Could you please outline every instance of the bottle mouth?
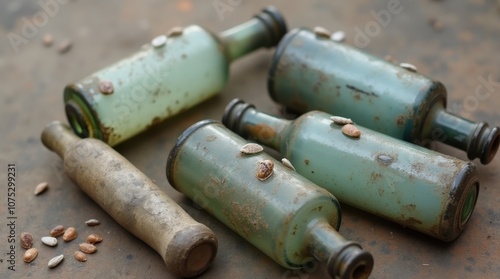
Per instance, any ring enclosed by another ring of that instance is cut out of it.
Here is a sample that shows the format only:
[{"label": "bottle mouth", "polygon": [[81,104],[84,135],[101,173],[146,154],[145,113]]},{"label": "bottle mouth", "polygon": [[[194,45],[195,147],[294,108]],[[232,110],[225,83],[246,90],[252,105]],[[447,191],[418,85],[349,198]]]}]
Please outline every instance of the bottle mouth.
[{"label": "bottle mouth", "polygon": [[365,279],[369,277],[373,269],[374,264],[374,260],[372,254],[364,250],[357,244],[351,241],[343,250],[339,252],[339,256],[330,258],[328,264],[328,272],[331,278],[350,279]]},{"label": "bottle mouth", "polygon": [[64,92],[65,110],[67,119],[69,123],[75,134],[82,138],[96,138],[104,140],[103,135],[97,125],[96,118],[92,112],[89,105],[81,96],[82,93],[75,89],[70,86],[67,86]]},{"label": "bottle mouth", "polygon": [[222,119],[222,124],[232,131],[236,133],[241,135],[240,131],[237,131],[239,124],[244,113],[247,109],[251,108],[255,108],[255,106],[244,101],[236,98],[234,99],[225,107]]},{"label": "bottle mouth", "polygon": [[466,192],[465,198],[461,206],[459,218],[459,222],[461,227],[464,227],[471,215],[475,206],[478,195],[478,190],[479,186],[477,182],[473,187],[472,186],[467,194]]},{"label": "bottle mouth", "polygon": [[285,19],[277,8],[273,6],[269,6],[264,8],[261,13],[257,14],[255,17],[261,20],[266,26],[270,33],[272,37],[271,43],[268,47],[276,46],[280,41],[283,36],[287,33],[287,27]]},{"label": "bottle mouth", "polygon": [[498,127],[494,127],[489,134],[484,145],[481,157],[481,163],[484,164],[488,164],[492,161],[496,154],[499,148],[500,144],[500,128]]}]

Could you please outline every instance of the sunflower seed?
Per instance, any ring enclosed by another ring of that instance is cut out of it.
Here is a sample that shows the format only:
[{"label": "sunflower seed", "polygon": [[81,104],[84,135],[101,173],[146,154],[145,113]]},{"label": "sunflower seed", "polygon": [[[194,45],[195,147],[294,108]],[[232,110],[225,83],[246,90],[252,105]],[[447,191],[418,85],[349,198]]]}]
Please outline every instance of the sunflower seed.
[{"label": "sunflower seed", "polygon": [[90,219],[85,222],[88,226],[95,226],[100,224],[100,222],[96,219]]},{"label": "sunflower seed", "polygon": [[63,259],[64,259],[64,255],[62,254],[60,255],[55,257],[50,260],[49,259],[48,266],[49,268],[53,268],[60,264]]},{"label": "sunflower seed", "polygon": [[331,39],[336,42],[344,42],[346,38],[346,36],[345,32],[341,31],[337,31],[335,32],[331,35]]},{"label": "sunflower seed", "polygon": [[96,246],[92,245],[94,244],[86,243],[82,243],[78,245],[81,251],[87,254],[91,254],[96,252],[97,250]]},{"label": "sunflower seed", "polygon": [[285,158],[282,158],[281,162],[282,162],[284,166],[294,171],[295,171],[295,169],[289,160]]},{"label": "sunflower seed", "polygon": [[60,43],[58,47],[58,52],[61,54],[63,54],[67,52],[71,49],[72,45],[72,44],[71,40],[67,39],[66,39]]},{"label": "sunflower seed", "polygon": [[268,160],[266,160],[259,162],[259,164],[257,173],[257,177],[258,179],[263,181],[269,178],[273,173],[274,164],[272,161]]},{"label": "sunflower seed", "polygon": [[77,230],[73,227],[68,227],[65,231],[63,235],[63,240],[67,242],[68,241],[70,241],[76,238],[78,234],[77,235]]},{"label": "sunflower seed", "polygon": [[42,42],[44,46],[49,47],[52,45],[54,40],[52,35],[50,34],[45,34],[42,39]]},{"label": "sunflower seed", "polygon": [[56,246],[58,242],[56,238],[47,236],[46,237],[42,237],[41,239],[42,243],[46,244],[44,245],[52,246]]},{"label": "sunflower seed", "polygon": [[336,124],[342,125],[349,124],[353,124],[353,122],[350,118],[346,118],[338,116],[333,116],[329,118]]},{"label": "sunflower seed", "polygon": [[111,81],[107,80],[103,80],[98,83],[99,90],[100,92],[105,95],[109,95],[113,93],[114,91],[113,83]]},{"label": "sunflower seed", "polygon": [[351,124],[347,124],[343,126],[342,129],[341,129],[344,134],[350,137],[359,138],[361,134],[360,130],[355,126]]},{"label": "sunflower seed", "polygon": [[32,247],[33,239],[33,237],[31,233],[27,232],[22,232],[20,235],[20,243],[22,248],[28,249]]},{"label": "sunflower seed", "polygon": [[48,189],[48,183],[46,182],[41,182],[43,183],[39,183],[35,188],[34,193],[35,195],[39,195],[40,194]]},{"label": "sunflower seed", "polygon": [[174,27],[170,29],[167,33],[167,37],[174,37],[179,36],[183,34],[183,28],[181,27]]},{"label": "sunflower seed", "polygon": [[416,66],[413,65],[409,63],[400,63],[400,67],[405,69],[411,72],[415,72],[416,74],[417,70]]},{"label": "sunflower seed", "polygon": [[318,27],[314,27],[313,31],[316,35],[316,36],[324,38],[330,38],[331,36],[331,32],[328,30],[326,28],[317,26]]},{"label": "sunflower seed", "polygon": [[63,226],[62,225],[58,225],[52,229],[50,233],[50,234],[52,237],[56,237],[61,235],[64,234],[65,230]]},{"label": "sunflower seed", "polygon": [[248,143],[241,147],[240,152],[246,154],[255,154],[260,152],[263,151],[263,147],[261,145],[253,143]]},{"label": "sunflower seed", "polygon": [[24,262],[29,263],[34,260],[37,256],[38,254],[38,250],[35,248],[31,248],[27,250],[26,251],[23,256],[23,258]]},{"label": "sunflower seed", "polygon": [[158,36],[153,39],[152,38],[151,45],[156,48],[163,46],[165,44],[167,40],[167,36],[163,35],[159,35],[161,36]]},{"label": "sunflower seed", "polygon": [[75,251],[74,256],[76,260],[82,262],[86,262],[87,260],[87,255],[80,251]]}]

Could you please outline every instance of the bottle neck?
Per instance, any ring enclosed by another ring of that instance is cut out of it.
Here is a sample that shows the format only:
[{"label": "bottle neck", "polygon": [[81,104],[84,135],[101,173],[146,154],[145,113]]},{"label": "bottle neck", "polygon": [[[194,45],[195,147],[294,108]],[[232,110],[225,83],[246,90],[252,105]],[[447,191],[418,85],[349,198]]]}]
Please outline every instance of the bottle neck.
[{"label": "bottle neck", "polygon": [[244,23],[223,32],[219,35],[228,55],[229,63],[253,51],[262,47],[266,47],[268,48],[277,45],[281,38],[286,34],[287,30],[286,24],[283,18],[277,9],[273,7],[268,7],[258,14],[252,19]]},{"label": "bottle neck", "polygon": [[239,135],[247,139],[263,144],[281,152],[283,140],[286,139],[291,126],[292,121],[278,118],[256,110],[253,105],[248,104],[240,100],[235,99],[227,106],[224,115],[222,122],[228,128]]},{"label": "bottle neck", "polygon": [[63,159],[66,152],[73,144],[77,142],[81,139],[74,134],[67,125],[57,121],[55,121],[46,126],[42,133],[41,138],[42,142],[46,147],[59,155]]},{"label": "bottle neck", "polygon": [[305,240],[308,246],[310,254],[319,261],[325,264],[328,272],[331,278],[343,278],[355,279],[368,278],[373,267],[373,258],[371,254],[364,250],[356,243],[347,241],[334,229],[330,226],[326,220],[317,220],[309,230]]},{"label": "bottle neck", "polygon": [[476,158],[480,158],[482,164],[488,164],[494,157],[498,149],[500,141],[500,129],[497,127],[490,128],[486,122],[476,123],[463,118],[447,111],[444,107],[442,103],[436,103],[431,110],[428,116],[429,125],[423,125],[428,128],[424,132],[424,138],[428,138],[432,140],[437,140],[467,152],[468,157],[471,161]]}]

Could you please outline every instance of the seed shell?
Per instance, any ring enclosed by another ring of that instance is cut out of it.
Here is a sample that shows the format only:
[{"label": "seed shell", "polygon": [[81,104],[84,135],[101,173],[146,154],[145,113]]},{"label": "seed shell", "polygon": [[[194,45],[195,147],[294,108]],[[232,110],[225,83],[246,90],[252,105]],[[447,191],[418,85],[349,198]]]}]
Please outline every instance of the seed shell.
[{"label": "seed shell", "polygon": [[44,182],[40,183],[35,187],[34,194],[37,195],[38,195],[42,193],[48,189],[48,184],[47,182]]},{"label": "seed shell", "polygon": [[269,160],[265,160],[260,162],[259,163],[257,174],[257,178],[262,181],[263,181],[269,178],[273,173],[274,163],[271,161]]},{"label": "seed shell", "polygon": [[344,31],[338,31],[334,32],[331,36],[331,39],[336,42],[344,42],[346,38],[346,35]]},{"label": "seed shell", "polygon": [[52,247],[57,245],[58,242],[56,238],[47,236],[46,237],[42,237],[41,239],[42,243],[43,243],[48,246],[52,246]]},{"label": "seed shell", "polygon": [[246,154],[255,154],[263,151],[263,147],[261,145],[254,143],[248,143],[241,147],[240,152]]},{"label": "seed shell", "polygon": [[60,255],[55,257],[50,260],[49,259],[48,266],[49,268],[53,268],[60,264],[63,259],[64,259],[64,255],[62,254]]},{"label": "seed shell", "polygon": [[38,255],[38,251],[37,248],[31,248],[27,250],[26,251],[23,256],[23,258],[24,262],[29,263],[33,261],[37,256]]},{"label": "seed shell", "polygon": [[413,64],[407,63],[400,63],[400,67],[405,69],[411,72],[415,72],[415,73],[417,72],[417,68]]},{"label": "seed shell", "polygon": [[183,34],[183,28],[181,27],[174,27],[170,29],[167,33],[167,37],[174,37],[179,36]]},{"label": "seed shell", "polygon": [[330,119],[336,124],[342,125],[349,124],[353,124],[353,121],[349,118],[347,118],[339,116],[332,116]]},{"label": "seed shell", "polygon": [[95,226],[100,224],[100,222],[96,219],[90,219],[85,222],[88,226]]},{"label": "seed shell", "polygon": [[96,234],[92,234],[87,237],[87,243],[92,244],[98,243],[102,242],[103,238],[100,236]]},{"label": "seed shell", "polygon": [[80,251],[75,251],[74,256],[76,260],[81,262],[85,262],[87,261],[87,257],[86,254]]},{"label": "seed shell", "polygon": [[361,134],[360,130],[355,126],[351,124],[347,124],[343,126],[342,129],[341,129],[344,134],[350,137],[357,138],[359,138]]},{"label": "seed shell", "polygon": [[76,238],[78,234],[77,235],[77,230],[73,227],[68,227],[65,231],[63,235],[63,240],[67,242],[68,241],[70,241]]},{"label": "seed shell", "polygon": [[28,249],[32,247],[33,239],[33,237],[31,233],[27,232],[22,232],[20,235],[20,244],[22,248]]},{"label": "seed shell", "polygon": [[281,162],[282,162],[284,166],[294,171],[296,171],[296,170],[288,159],[284,158],[282,158]]},{"label": "seed shell", "polygon": [[81,251],[87,254],[91,254],[96,252],[97,251],[97,247],[92,244],[88,243],[82,243],[78,245]]},{"label": "seed shell", "polygon": [[61,225],[57,225],[57,226],[53,228],[50,232],[50,234],[52,237],[56,237],[61,235],[64,234],[65,230],[63,226]]},{"label": "seed shell", "polygon": [[151,44],[153,47],[157,48],[163,46],[164,46],[167,41],[167,36],[163,35],[160,35],[152,39]]},{"label": "seed shell", "polygon": [[316,35],[316,36],[324,38],[330,38],[331,36],[331,32],[325,28],[323,27],[317,26],[315,27],[314,27],[313,31]]},{"label": "seed shell", "polygon": [[58,47],[58,52],[61,54],[63,54],[67,52],[72,48],[72,44],[71,40],[67,39],[66,39],[60,43]]}]

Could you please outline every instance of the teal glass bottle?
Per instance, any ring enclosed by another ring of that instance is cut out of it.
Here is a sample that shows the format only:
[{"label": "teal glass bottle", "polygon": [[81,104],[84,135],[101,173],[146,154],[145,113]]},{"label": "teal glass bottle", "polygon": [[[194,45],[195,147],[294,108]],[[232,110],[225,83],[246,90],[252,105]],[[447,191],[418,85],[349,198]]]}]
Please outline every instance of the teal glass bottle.
[{"label": "teal glass bottle", "polygon": [[236,232],[282,266],[291,269],[304,267],[315,259],[325,264],[331,278],[368,278],[373,266],[373,257],[357,243],[345,240],[337,231],[340,225],[341,213],[339,204],[334,196],[297,173],[289,169],[263,152],[248,154],[242,153],[241,149],[247,142],[223,126],[220,122],[206,120],[194,124],[181,135],[168,157],[166,173],[170,185],[187,196],[223,223]]},{"label": "teal glass bottle", "polygon": [[362,135],[358,138],[348,137],[341,131],[342,126],[332,122],[330,114],[317,111],[307,113],[292,121],[278,118],[256,110],[254,106],[236,99],[227,106],[223,120],[224,125],[243,137],[266,145],[279,151],[281,155],[290,161],[298,173],[332,193],[342,202],[445,241],[451,241],[458,237],[469,220],[475,206],[479,189],[479,182],[476,168],[473,163],[464,161],[423,148],[359,126]]},{"label": "teal glass bottle", "polygon": [[[456,115],[446,110],[447,93],[443,84],[417,73],[395,65],[343,43],[335,42],[329,38],[306,29],[296,29],[289,32],[278,45],[269,74],[268,89],[271,96],[275,101],[296,112],[303,113],[313,110],[318,110],[350,118],[364,127],[410,142],[425,146],[434,141],[439,141],[465,151],[470,161],[478,157],[482,164],[488,164],[494,158],[500,143],[500,128],[490,127],[486,122],[476,123]],[[480,97],[486,95],[484,87]]]},{"label": "teal glass bottle", "polygon": [[220,92],[228,80],[229,64],[242,56],[262,47],[271,47],[276,45],[287,30],[285,22],[278,10],[269,6],[249,21],[223,32],[218,36],[197,25],[189,26],[185,28],[174,28],[165,35],[158,36],[137,53],[66,87],[64,91],[65,110],[69,122],[76,134],[82,138],[89,137],[100,139],[112,146],[121,142],[176,114],[188,109]]}]

